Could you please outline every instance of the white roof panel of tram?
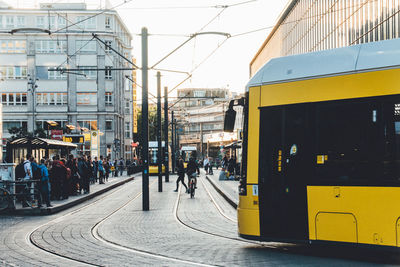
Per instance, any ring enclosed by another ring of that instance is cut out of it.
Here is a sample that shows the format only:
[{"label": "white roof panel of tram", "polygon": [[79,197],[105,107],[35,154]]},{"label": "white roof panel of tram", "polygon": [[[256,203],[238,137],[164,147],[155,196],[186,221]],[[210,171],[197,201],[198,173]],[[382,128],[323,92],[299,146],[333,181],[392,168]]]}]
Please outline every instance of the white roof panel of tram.
[{"label": "white roof panel of tram", "polygon": [[263,84],[307,78],[329,75],[333,75],[346,72],[352,72],[362,70],[400,65],[400,39],[393,39],[384,41],[368,43],[364,44],[309,53],[283,57],[275,58],[270,60],[252,77],[247,85],[247,89],[253,86],[259,86]]}]

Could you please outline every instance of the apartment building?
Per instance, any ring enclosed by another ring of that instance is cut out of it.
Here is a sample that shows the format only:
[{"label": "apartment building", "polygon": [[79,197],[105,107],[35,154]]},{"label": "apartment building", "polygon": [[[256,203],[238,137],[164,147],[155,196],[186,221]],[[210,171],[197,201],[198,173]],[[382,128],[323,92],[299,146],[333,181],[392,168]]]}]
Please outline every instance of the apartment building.
[{"label": "apartment building", "polygon": [[[80,134],[84,131],[100,131],[99,155],[111,154],[113,158],[126,156],[127,145],[132,142],[132,84],[126,80],[126,75],[132,76],[131,65],[111,50],[111,47],[127,58],[131,58],[131,35],[116,11],[110,10],[88,10],[85,3],[57,3],[41,4],[39,9],[17,9],[6,6],[3,2],[0,6],[0,90],[3,107],[3,138],[11,137],[8,130],[13,127],[21,127],[32,133],[37,128],[47,129],[49,120],[57,122],[57,127],[66,131],[67,125],[71,128],[72,133]],[[80,148],[82,153],[90,154],[90,143],[88,139]],[[67,71],[50,71],[58,67]],[[94,32],[101,41],[92,37]]]},{"label": "apartment building", "polygon": [[200,153],[202,155],[206,155],[210,150],[217,151],[221,143],[226,144],[226,140],[231,141],[231,138],[227,139],[211,138],[214,136],[223,136],[227,137],[229,135],[223,133],[224,114],[228,107],[230,100],[236,95],[225,88],[187,88],[183,89],[178,89],[178,102],[175,106],[177,111],[178,128],[183,129],[179,135],[179,141],[180,145],[195,145]]}]

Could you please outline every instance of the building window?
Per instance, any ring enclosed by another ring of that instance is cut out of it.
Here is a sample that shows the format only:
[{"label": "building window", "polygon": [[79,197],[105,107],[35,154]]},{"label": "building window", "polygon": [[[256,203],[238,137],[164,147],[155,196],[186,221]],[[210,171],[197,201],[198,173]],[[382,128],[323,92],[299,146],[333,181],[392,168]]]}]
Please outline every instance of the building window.
[{"label": "building window", "polygon": [[78,128],[86,128],[90,130],[98,130],[97,125],[97,121],[95,120],[88,120],[84,121],[80,120],[81,121],[77,121],[77,124]]},{"label": "building window", "polygon": [[17,66],[12,66],[8,67],[0,67],[0,78],[7,79],[26,79],[27,77],[27,67]]},{"label": "building window", "polygon": [[77,105],[97,105],[97,93],[77,93]]},{"label": "building window", "polygon": [[97,72],[96,67],[90,66],[79,66],[78,68],[84,69],[78,72],[81,74],[84,74],[77,77],[80,79],[97,79]]},{"label": "building window", "polygon": [[110,66],[106,67],[105,68],[105,79],[111,80],[112,78],[112,71]]},{"label": "building window", "polygon": [[125,122],[125,138],[130,138],[130,122]]},{"label": "building window", "polygon": [[47,72],[48,74],[48,79],[52,80],[56,80],[65,79],[67,78],[67,74],[66,73],[62,73],[59,71],[49,71]]},{"label": "building window", "polygon": [[3,16],[0,15],[0,28],[3,28]]},{"label": "building window", "polygon": [[0,43],[0,53],[26,53],[26,41],[24,40],[1,40]]},{"label": "building window", "polygon": [[126,101],[125,102],[125,114],[130,114],[130,101],[128,100]]},{"label": "building window", "polygon": [[111,48],[112,44],[112,41],[105,41],[105,52],[107,53],[111,53],[112,52]]},{"label": "building window", "polygon": [[39,28],[44,28],[45,26],[45,17],[43,16],[37,16],[36,19],[36,26]]},{"label": "building window", "polygon": [[8,132],[8,130],[15,127],[18,128],[22,128],[26,130],[27,128],[27,122],[25,121],[3,121],[3,132]]},{"label": "building window", "polygon": [[14,26],[14,16],[6,16],[6,27],[9,28],[13,28]]},{"label": "building window", "polygon": [[27,105],[27,93],[3,93],[2,96],[1,101],[3,105],[11,106],[18,105]]},{"label": "building window", "polygon": [[36,53],[64,53],[66,52],[67,44],[66,40],[39,40],[35,42],[35,47]]},{"label": "building window", "polygon": [[36,104],[39,105],[67,105],[67,93],[36,93]]},{"label": "building window", "polygon": [[17,27],[25,27],[25,17],[23,16],[17,16]]},{"label": "building window", "polygon": [[113,130],[113,121],[111,120],[106,120],[106,127],[105,125],[106,130]]},{"label": "building window", "polygon": [[194,97],[205,97],[206,96],[206,92],[204,90],[202,91],[195,90],[194,93]]},{"label": "building window", "polygon": [[83,52],[96,52],[97,50],[97,45],[96,41],[84,40],[77,40],[76,43],[76,51]]},{"label": "building window", "polygon": [[106,16],[105,19],[105,28],[107,29],[111,29],[111,19],[113,19],[109,16]]},{"label": "building window", "polygon": [[113,104],[113,93],[111,92],[106,92],[105,95],[105,105],[108,106],[112,106]]},{"label": "building window", "polygon": [[59,30],[65,27],[66,27],[66,21],[65,17],[59,15],[58,18],[58,28]]},{"label": "building window", "polygon": [[79,29],[80,28],[95,29],[96,27],[96,17],[82,16],[78,16],[77,19],[76,23]]}]

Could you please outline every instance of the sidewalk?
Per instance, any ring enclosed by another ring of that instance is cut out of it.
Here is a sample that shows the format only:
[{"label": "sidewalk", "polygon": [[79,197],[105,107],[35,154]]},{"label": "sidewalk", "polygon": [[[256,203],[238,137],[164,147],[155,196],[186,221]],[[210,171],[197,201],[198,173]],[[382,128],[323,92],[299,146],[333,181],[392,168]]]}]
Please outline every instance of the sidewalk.
[{"label": "sidewalk", "polygon": [[64,210],[93,198],[124,184],[133,180],[135,175],[140,175],[140,173],[127,176],[125,175],[113,178],[111,176],[105,184],[98,184],[98,183],[90,185],[90,194],[82,194],[74,196],[69,196],[69,199],[59,200],[52,200],[50,204],[54,207],[47,208],[45,203],[42,208],[36,208],[24,207],[23,209],[21,204],[17,203],[15,211],[14,209],[7,214],[20,215],[48,215],[56,213]]},{"label": "sidewalk", "polygon": [[[213,170],[213,175],[207,174],[206,177],[217,191],[225,198],[232,207],[237,208],[239,200],[238,189],[239,181],[231,180],[219,180],[219,175],[221,170],[220,168],[217,170]],[[204,169],[202,169],[202,172],[204,172]]]}]

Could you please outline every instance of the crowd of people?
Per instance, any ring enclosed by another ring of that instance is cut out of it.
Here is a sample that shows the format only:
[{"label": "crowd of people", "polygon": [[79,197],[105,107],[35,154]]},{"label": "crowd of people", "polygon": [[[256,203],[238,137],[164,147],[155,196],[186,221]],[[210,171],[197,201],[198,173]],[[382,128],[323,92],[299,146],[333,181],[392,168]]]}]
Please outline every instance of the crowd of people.
[{"label": "crowd of people", "polygon": [[15,179],[22,179],[26,181],[33,180],[40,181],[36,183],[42,197],[42,200],[46,203],[47,207],[51,207],[51,200],[59,200],[66,199],[70,196],[81,194],[86,194],[90,193],[90,185],[95,183],[104,184],[110,176],[115,177],[122,176],[125,168],[125,161],[122,159],[113,161],[106,157],[100,156],[99,158],[95,157],[93,159],[89,156],[83,155],[77,158],[71,154],[66,159],[58,155],[54,156],[50,159],[45,158],[38,161],[31,155],[27,155],[26,159],[21,162],[16,168],[15,173]]}]

